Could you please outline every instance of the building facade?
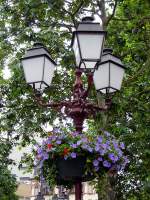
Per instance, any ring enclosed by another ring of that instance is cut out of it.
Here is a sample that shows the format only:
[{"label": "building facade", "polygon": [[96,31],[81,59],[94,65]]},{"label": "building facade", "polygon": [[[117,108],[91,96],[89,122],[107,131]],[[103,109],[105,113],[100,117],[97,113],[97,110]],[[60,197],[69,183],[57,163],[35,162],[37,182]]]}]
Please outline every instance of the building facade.
[{"label": "building facade", "polygon": [[[22,177],[18,183],[18,188],[16,193],[19,197],[19,200],[35,200],[40,190],[41,185],[40,184],[37,180],[29,178],[30,177]],[[75,200],[75,193],[74,188],[71,190],[67,190],[67,192],[64,188],[60,186],[55,188],[54,190],[50,190],[46,183],[42,185],[42,191],[44,195],[45,200]],[[87,182],[85,183],[83,183],[83,200],[98,200],[98,197],[93,187]]]}]

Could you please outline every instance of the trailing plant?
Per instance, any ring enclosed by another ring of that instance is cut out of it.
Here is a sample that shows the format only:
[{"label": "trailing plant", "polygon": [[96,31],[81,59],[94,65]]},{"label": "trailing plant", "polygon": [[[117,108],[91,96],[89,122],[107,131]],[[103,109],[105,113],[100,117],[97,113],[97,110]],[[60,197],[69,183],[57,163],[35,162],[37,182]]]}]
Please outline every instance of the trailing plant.
[{"label": "trailing plant", "polygon": [[58,174],[57,169],[56,162],[58,158],[62,158],[65,160],[77,159],[79,157],[85,157],[86,159],[83,176],[89,175],[93,177],[98,178],[109,170],[114,169],[112,170],[118,171],[123,170],[128,162],[129,162],[128,157],[124,155],[125,147],[124,143],[117,140],[111,134],[106,131],[101,131],[101,135],[82,133],[77,132],[67,133],[59,129],[54,129],[49,135],[47,139],[43,140],[42,145],[36,145],[36,154],[35,163],[38,168],[43,170],[45,176],[49,184],[50,185],[57,185],[57,180]]}]

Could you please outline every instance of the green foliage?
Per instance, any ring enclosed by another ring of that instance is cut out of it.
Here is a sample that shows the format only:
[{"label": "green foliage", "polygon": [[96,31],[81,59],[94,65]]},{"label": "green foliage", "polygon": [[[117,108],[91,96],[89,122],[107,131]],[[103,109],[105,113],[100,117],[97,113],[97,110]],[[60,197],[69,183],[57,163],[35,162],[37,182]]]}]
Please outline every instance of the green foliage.
[{"label": "green foliage", "polygon": [[149,151],[150,131],[149,109],[150,111],[150,83],[149,79],[150,73],[150,61],[149,56],[150,52],[149,48],[150,40],[150,29],[149,6],[149,1],[129,1],[125,0],[119,5],[114,18],[110,23],[108,27],[108,38],[107,42],[114,50],[116,54],[121,56],[127,68],[126,71],[126,76],[124,80],[121,92],[116,95],[113,99],[113,105],[111,111],[111,115],[108,116],[107,126],[111,130],[127,144],[128,148],[128,152],[130,159],[130,165],[126,172],[118,176],[117,191],[118,199],[149,199],[150,195],[145,185],[147,185],[150,172]]},{"label": "green foliage", "polygon": [[[95,129],[104,128],[109,130],[126,143],[131,162],[126,172],[118,176],[118,182],[116,186],[119,200],[123,199],[134,200],[141,199],[145,200],[150,199],[149,188],[150,178],[150,161],[149,157],[150,135],[150,120],[149,116],[150,104],[150,83],[149,79],[150,75],[150,45],[150,15],[149,11],[150,5],[149,0],[121,0],[115,1],[113,0],[109,2],[113,8],[114,3],[117,2],[117,6],[115,11],[111,17],[109,11],[104,4],[104,0],[99,1],[95,0],[91,1],[87,0],[64,1],[60,0],[55,1],[47,0],[28,0],[24,1],[20,0],[7,1],[1,0],[0,5],[1,12],[0,21],[0,68],[5,68],[4,67],[7,60],[12,76],[9,80],[4,80],[2,76],[2,70],[0,69],[0,98],[3,106],[0,111],[0,131],[2,140],[5,132],[8,139],[5,145],[0,145],[0,150],[5,156],[0,157],[1,160],[7,160],[8,155],[13,145],[16,145],[20,139],[23,146],[28,145],[30,142],[35,143],[35,135],[46,136],[40,125],[48,123],[53,124],[56,118],[59,118],[61,125],[65,119],[61,114],[53,110],[49,110],[36,106],[33,99],[32,90],[25,83],[22,71],[19,65],[19,60],[24,53],[25,49],[37,41],[43,42],[47,47],[54,59],[58,58],[58,66],[53,82],[53,86],[51,90],[47,90],[44,95],[45,100],[57,101],[70,98],[71,94],[71,89],[74,79],[73,74],[75,65],[73,59],[73,55],[69,47],[72,29],[80,19],[86,13],[84,9],[90,9],[89,13],[101,15],[103,20],[107,26],[105,26],[108,31],[107,46],[112,47],[115,54],[121,57],[126,67],[126,74],[121,91],[114,95],[112,99],[113,103],[110,111],[106,114],[100,114],[93,120],[87,120],[90,129]],[[100,105],[104,99],[101,96],[97,98]],[[94,100],[95,89],[93,89],[90,96]],[[101,179],[101,185],[105,185],[106,179]],[[103,194],[102,199],[108,195]]]},{"label": "green foliage", "polygon": [[8,170],[8,167],[9,165],[14,163],[14,161],[9,158],[9,155],[11,151],[13,144],[8,139],[4,139],[0,138],[0,199],[3,200],[18,200],[17,195],[16,197],[15,193],[17,186],[16,178],[11,174],[10,170]]},{"label": "green foliage", "polygon": [[10,172],[5,165],[0,164],[0,199],[3,200],[16,200],[18,199],[16,195],[15,194],[15,193],[17,186],[16,180],[14,176],[13,175],[12,176]]}]

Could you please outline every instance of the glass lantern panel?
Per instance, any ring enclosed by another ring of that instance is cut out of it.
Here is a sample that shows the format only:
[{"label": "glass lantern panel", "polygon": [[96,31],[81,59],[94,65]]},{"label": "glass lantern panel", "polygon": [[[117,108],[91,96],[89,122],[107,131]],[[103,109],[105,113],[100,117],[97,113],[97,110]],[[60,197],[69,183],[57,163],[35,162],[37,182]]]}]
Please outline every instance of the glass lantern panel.
[{"label": "glass lantern panel", "polygon": [[108,93],[112,93],[116,91],[115,89],[110,88],[106,88],[99,91],[104,94]]},{"label": "glass lantern panel", "polygon": [[105,63],[105,64],[100,65],[96,71],[95,69],[94,76],[94,82],[96,90],[99,90],[104,88],[109,87],[109,63]]},{"label": "glass lantern panel", "polygon": [[110,85],[112,88],[116,88],[114,89],[120,90],[123,78],[124,72],[124,68],[121,67],[113,63],[110,63]]},{"label": "glass lantern panel", "polygon": [[112,93],[116,91],[115,89],[111,88],[109,88],[108,91],[108,93]]},{"label": "glass lantern panel", "polygon": [[[42,89],[46,87],[46,85],[41,82],[37,82],[39,83],[34,83],[34,88],[37,89]],[[33,84],[30,85],[33,87]]]},{"label": "glass lantern panel", "polygon": [[80,68],[85,69],[94,69],[96,64],[96,62],[92,62],[86,61],[85,62],[81,64]]},{"label": "glass lantern panel", "polygon": [[77,40],[76,34],[75,36],[73,46],[73,48],[75,56],[76,61],[76,65],[79,66],[81,58],[80,56],[79,47]]},{"label": "glass lantern panel", "polygon": [[87,69],[94,69],[96,64],[96,62],[90,62],[86,61],[88,62],[84,62]]},{"label": "glass lantern panel", "polygon": [[79,23],[79,25],[77,29],[79,31],[89,31],[87,32],[92,31],[103,31],[102,25],[101,27],[99,23]]},{"label": "glass lantern panel", "polygon": [[43,68],[44,60],[44,56],[41,56],[39,57],[26,59],[22,60],[22,63],[24,71],[26,82],[29,83],[37,82],[42,81]]},{"label": "glass lantern panel", "polygon": [[106,94],[106,88],[99,91],[102,92],[100,93]]},{"label": "glass lantern panel", "polygon": [[80,33],[78,34],[79,38],[79,42],[81,51],[81,55],[82,59],[100,59],[101,51],[102,51],[103,39],[104,38],[103,34],[95,34],[91,33],[87,34],[88,33],[84,34],[82,33],[81,35]]},{"label": "glass lantern panel", "polygon": [[54,74],[55,66],[49,59],[45,57],[45,61],[44,74],[43,80],[46,84],[50,86],[50,85],[52,81],[53,76]]},{"label": "glass lantern panel", "polygon": [[111,55],[111,60],[121,65],[123,65],[121,61],[118,57]]},{"label": "glass lantern panel", "polygon": [[110,54],[105,54],[107,55],[103,55],[101,61],[102,62],[108,61],[111,60],[117,63],[122,65],[122,64],[121,60],[117,57]]},{"label": "glass lantern panel", "polygon": [[81,69],[85,69],[85,64],[82,62],[80,66]]}]

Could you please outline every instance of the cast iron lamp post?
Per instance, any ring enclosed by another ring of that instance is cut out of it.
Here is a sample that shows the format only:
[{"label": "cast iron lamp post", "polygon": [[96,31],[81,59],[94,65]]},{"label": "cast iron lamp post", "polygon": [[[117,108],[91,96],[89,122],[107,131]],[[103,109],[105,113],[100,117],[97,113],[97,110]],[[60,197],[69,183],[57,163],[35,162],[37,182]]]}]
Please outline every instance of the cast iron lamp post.
[{"label": "cast iron lamp post", "polygon": [[[51,85],[52,80],[56,63],[52,59],[47,49],[40,43],[36,43],[32,49],[29,49],[22,60],[23,70],[24,68],[25,78],[27,83],[32,86],[35,92],[35,99],[40,106],[51,108],[55,108],[61,110],[62,106],[67,117],[72,118],[76,131],[82,132],[84,120],[93,116],[98,112],[103,112],[109,109],[110,105],[110,101],[105,100],[105,105],[101,106],[101,107],[91,102],[87,99],[89,91],[94,82],[95,87],[97,91],[106,94],[112,93],[120,89],[123,77],[124,72],[124,68],[119,58],[115,57],[110,49],[103,49],[104,45],[104,41],[106,32],[102,30],[102,28],[99,23],[95,23],[92,17],[85,17],[82,21],[78,26],[76,31],[73,32],[72,45],[74,51],[76,63],[76,78],[73,90],[72,96],[69,100],[61,102],[46,103],[43,99],[39,92],[37,94],[38,89],[40,91],[47,87]],[[82,192],[82,185],[80,181],[75,184],[75,194],[76,200],[81,200]],[[87,76],[88,86],[86,89],[83,87],[82,78],[81,79],[82,73],[86,73]]]}]

